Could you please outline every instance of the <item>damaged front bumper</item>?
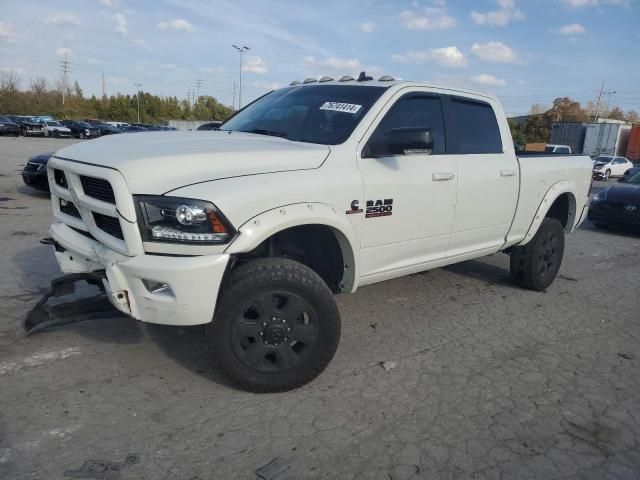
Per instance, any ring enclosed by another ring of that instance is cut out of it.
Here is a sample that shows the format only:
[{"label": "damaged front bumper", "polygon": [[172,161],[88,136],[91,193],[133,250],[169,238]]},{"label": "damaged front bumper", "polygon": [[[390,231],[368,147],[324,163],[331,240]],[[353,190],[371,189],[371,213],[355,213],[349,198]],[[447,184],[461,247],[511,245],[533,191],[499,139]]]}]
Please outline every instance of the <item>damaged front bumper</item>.
[{"label": "damaged front bumper", "polygon": [[86,273],[95,272],[101,274],[104,289],[111,303],[122,312],[144,322],[171,325],[192,325],[209,323],[212,319],[220,286],[229,260],[229,254],[197,256],[177,256],[149,255],[127,256],[116,252],[62,223],[54,223],[49,229],[53,239],[56,259],[63,273]]}]

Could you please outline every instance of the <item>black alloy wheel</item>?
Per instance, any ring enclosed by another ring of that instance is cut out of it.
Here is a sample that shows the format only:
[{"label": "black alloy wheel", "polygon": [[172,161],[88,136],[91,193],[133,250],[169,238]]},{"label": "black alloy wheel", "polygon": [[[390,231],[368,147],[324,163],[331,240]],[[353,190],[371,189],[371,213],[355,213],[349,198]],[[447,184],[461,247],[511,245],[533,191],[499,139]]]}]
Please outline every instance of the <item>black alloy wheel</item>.
[{"label": "black alloy wheel", "polygon": [[281,258],[266,258],[251,261],[232,270],[220,297],[213,320],[206,328],[208,355],[212,365],[241,389],[254,392],[278,392],[294,389],[311,381],[324,370],[337,350],[340,336],[340,316],[331,290],[317,273],[299,262]]},{"label": "black alloy wheel", "polygon": [[238,313],[232,324],[230,342],[234,353],[238,359],[248,367],[260,372],[283,372],[299,364],[312,350],[318,339],[319,320],[312,306],[300,296],[290,291],[268,291],[256,295],[245,305],[238,309]]}]

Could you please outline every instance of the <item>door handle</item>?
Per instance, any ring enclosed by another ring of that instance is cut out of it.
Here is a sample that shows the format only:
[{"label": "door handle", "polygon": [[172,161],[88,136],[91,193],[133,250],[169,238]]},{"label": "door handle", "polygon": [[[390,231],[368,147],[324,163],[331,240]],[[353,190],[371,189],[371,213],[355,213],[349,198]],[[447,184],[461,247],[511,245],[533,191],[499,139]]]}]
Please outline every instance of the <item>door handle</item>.
[{"label": "door handle", "polygon": [[504,177],[509,177],[514,176],[516,175],[516,171],[512,169],[502,169],[500,173],[501,176]]},{"label": "door handle", "polygon": [[433,173],[432,176],[432,180],[435,181],[444,181],[453,180],[455,176],[453,173],[448,172],[446,173]]}]

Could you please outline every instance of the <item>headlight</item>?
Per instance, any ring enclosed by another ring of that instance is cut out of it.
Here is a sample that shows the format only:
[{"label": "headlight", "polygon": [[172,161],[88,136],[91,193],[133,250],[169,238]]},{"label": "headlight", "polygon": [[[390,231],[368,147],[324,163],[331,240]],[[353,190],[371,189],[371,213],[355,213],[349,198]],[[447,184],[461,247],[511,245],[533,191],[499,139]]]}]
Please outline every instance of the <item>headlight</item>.
[{"label": "headlight", "polygon": [[592,197],[592,201],[597,202],[605,200],[606,196],[606,194],[605,190],[602,190],[598,192]]},{"label": "headlight", "polygon": [[223,244],[229,242],[235,234],[235,230],[221,212],[210,202],[192,199],[173,197],[139,195],[134,197],[137,204],[139,216],[139,226],[143,241],[190,244]]}]

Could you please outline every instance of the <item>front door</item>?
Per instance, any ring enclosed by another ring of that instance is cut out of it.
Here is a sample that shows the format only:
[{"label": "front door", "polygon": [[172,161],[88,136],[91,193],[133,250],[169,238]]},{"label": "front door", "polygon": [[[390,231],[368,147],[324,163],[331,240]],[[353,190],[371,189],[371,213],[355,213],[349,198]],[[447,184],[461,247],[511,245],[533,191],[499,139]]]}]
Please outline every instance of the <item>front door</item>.
[{"label": "front door", "polygon": [[[425,91],[423,92],[399,93],[394,102],[390,102],[380,116],[381,120],[368,131],[361,144],[362,152],[358,161],[364,184],[364,215],[362,231],[361,258],[362,283],[369,283],[417,270],[432,261],[444,258],[454,219],[457,175],[455,157],[446,154],[444,123],[441,96]],[[424,149],[407,149],[400,153],[393,153],[388,144],[391,131],[399,129],[424,129],[430,132],[432,143],[431,151]]]}]

